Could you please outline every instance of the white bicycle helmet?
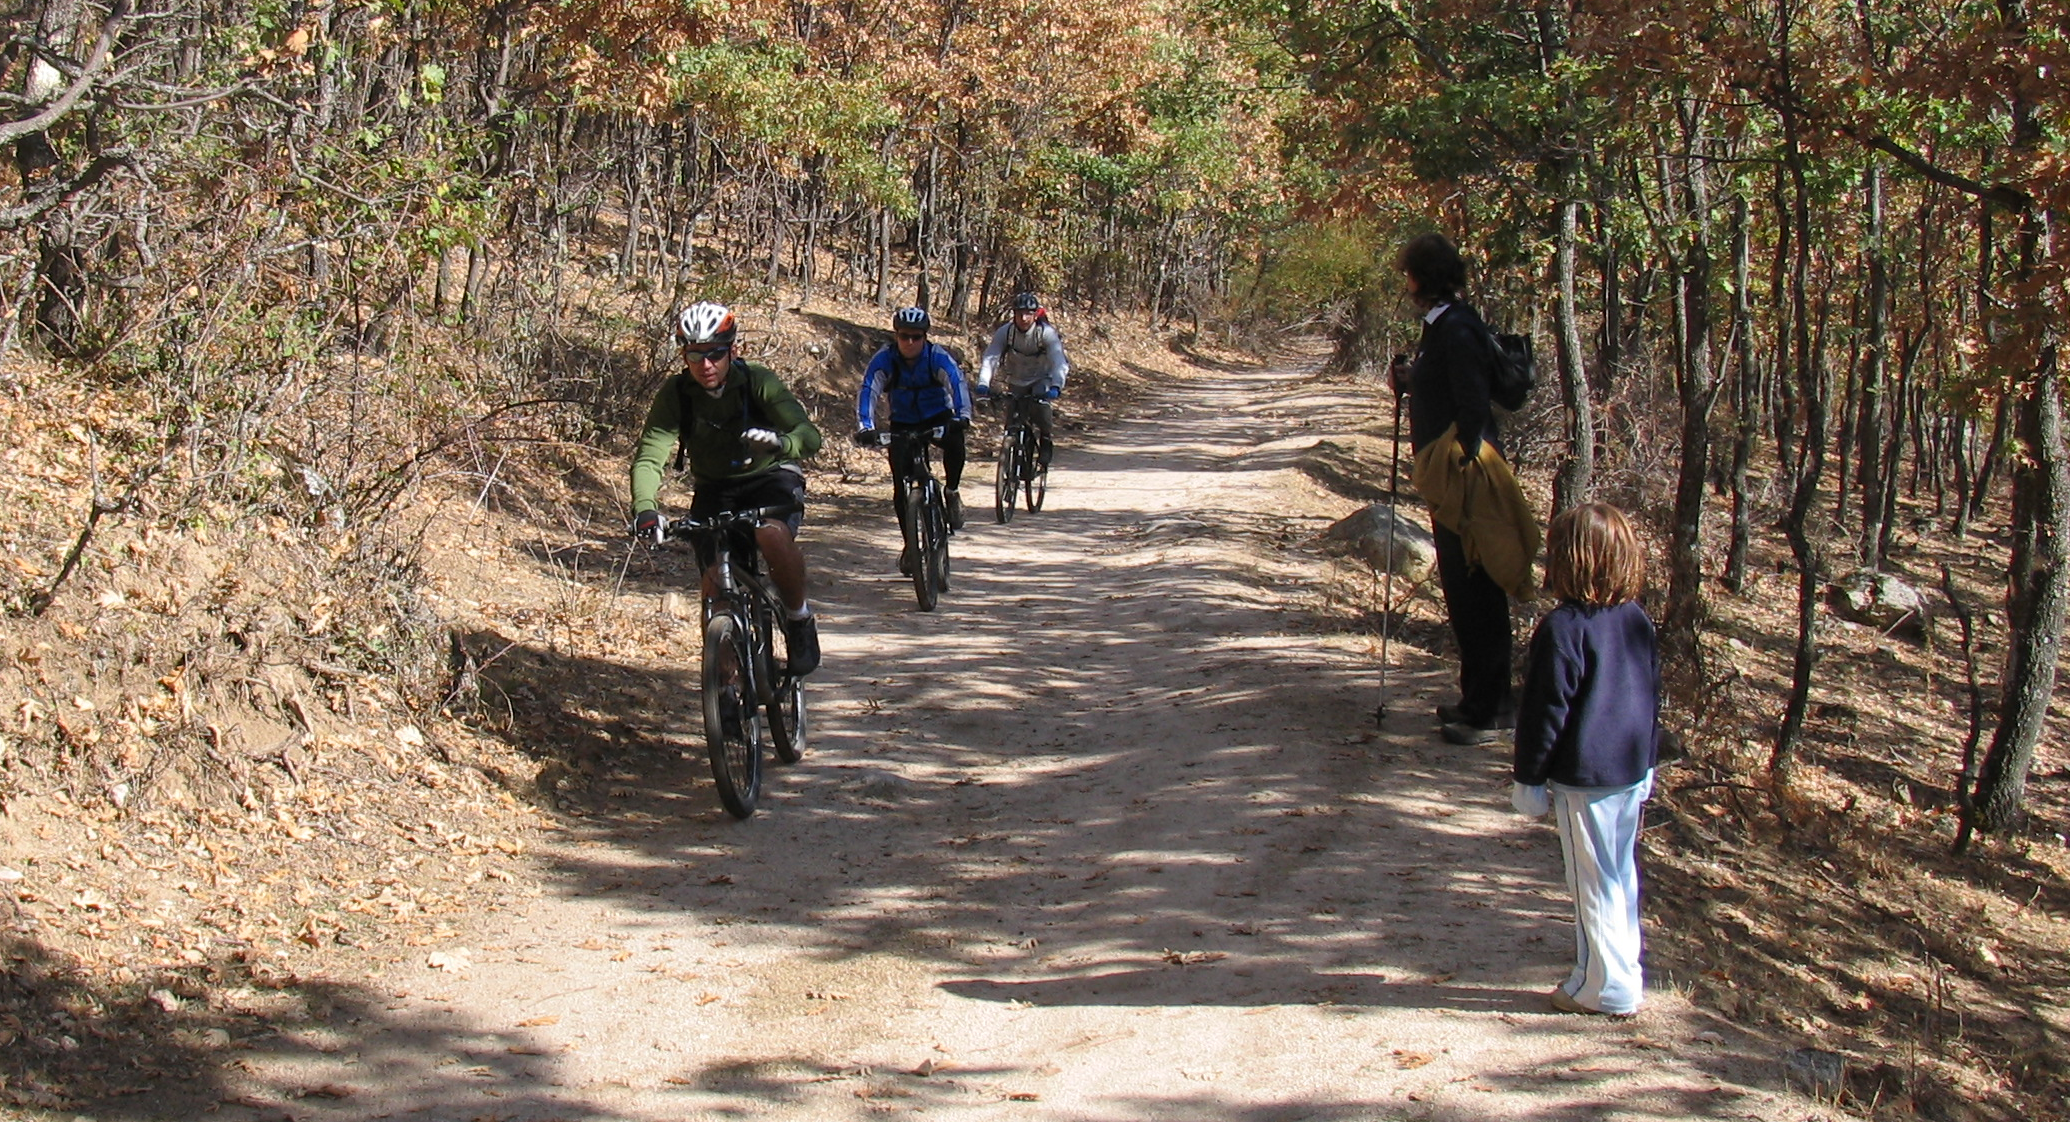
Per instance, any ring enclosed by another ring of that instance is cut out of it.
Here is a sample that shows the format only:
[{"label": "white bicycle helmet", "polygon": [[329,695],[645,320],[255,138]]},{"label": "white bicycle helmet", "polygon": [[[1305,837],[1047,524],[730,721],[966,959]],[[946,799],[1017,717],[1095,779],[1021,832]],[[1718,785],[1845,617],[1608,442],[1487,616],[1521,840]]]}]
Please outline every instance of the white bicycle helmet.
[{"label": "white bicycle helmet", "polygon": [[731,343],[736,331],[736,322],[730,310],[724,306],[713,302],[701,302],[685,307],[679,314],[675,329],[675,338],[679,346],[689,346],[713,343]]},{"label": "white bicycle helmet", "polygon": [[896,312],[892,318],[892,324],[895,330],[926,332],[931,329],[931,319],[927,311],[916,306],[902,308]]}]

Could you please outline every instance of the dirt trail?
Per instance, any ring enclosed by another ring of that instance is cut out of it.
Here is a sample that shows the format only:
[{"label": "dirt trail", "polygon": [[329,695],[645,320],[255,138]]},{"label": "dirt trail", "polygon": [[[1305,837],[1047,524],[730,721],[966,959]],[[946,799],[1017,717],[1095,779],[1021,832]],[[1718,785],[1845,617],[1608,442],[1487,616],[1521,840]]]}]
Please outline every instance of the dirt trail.
[{"label": "dirt trail", "polygon": [[[330,1046],[257,1050],[249,1065],[270,1083],[319,1089],[288,1109],[293,1118],[681,1119],[706,1117],[1096,1119],[1804,1118],[1808,1109],[1774,1091],[1774,1054],[1659,988],[1641,1018],[1623,1023],[1548,1014],[1542,995],[1565,971],[1571,933],[1551,827],[1509,814],[1503,752],[1442,746],[1424,716],[1447,676],[1436,664],[1411,667],[1385,735],[1373,731],[1374,678],[1368,637],[1331,631],[1301,541],[1352,504],[1318,491],[1295,464],[1332,418],[1360,416],[1354,392],[1274,371],[1218,370],[1167,390],[1131,419],[1062,442],[1046,512],[994,526],[989,509],[990,461],[972,461],[969,529],[954,540],[955,585],[935,614],[920,614],[894,568],[894,529],[880,497],[818,503],[808,532],[827,661],[812,683],[813,739],[803,764],[772,770],[762,814],[737,824],[716,809],[685,691],[676,741],[645,752],[539,860],[550,883],[527,911],[475,936],[470,965],[454,976],[411,965],[388,977],[397,999]],[[684,690],[693,665],[649,685],[658,697]],[[657,578],[628,592],[652,603],[667,582]]]}]

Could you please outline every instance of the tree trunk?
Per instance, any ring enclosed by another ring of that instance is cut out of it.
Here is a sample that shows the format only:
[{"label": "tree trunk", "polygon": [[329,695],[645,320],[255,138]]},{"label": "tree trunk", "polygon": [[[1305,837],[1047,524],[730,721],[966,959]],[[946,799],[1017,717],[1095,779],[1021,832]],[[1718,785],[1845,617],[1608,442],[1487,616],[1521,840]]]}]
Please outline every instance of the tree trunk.
[{"label": "tree trunk", "polygon": [[[1795,476],[1794,494],[1784,528],[1798,569],[1797,626],[1790,691],[1769,764],[1771,774],[1784,772],[1793,761],[1809,712],[1810,690],[1819,660],[1817,633],[1818,585],[1822,556],[1810,527],[1825,457],[1827,390],[1813,355],[1807,291],[1810,260],[1810,216],[1808,179],[1792,95],[1785,89],[1779,110],[1785,134],[1784,161],[1790,182],[1790,224],[1793,228],[1794,254],[1789,281],[1796,383],[1802,393],[1804,414],[1803,461]],[[1790,82],[1790,8],[1784,4],[1782,33],[1784,80]]]},{"label": "tree trunk", "polygon": [[1709,460],[1710,410],[1715,400],[1713,362],[1710,348],[1712,263],[1709,236],[1709,185],[1698,158],[1703,119],[1692,103],[1683,104],[1685,148],[1679,179],[1689,236],[1680,270],[1678,318],[1682,327],[1678,390],[1682,414],[1680,463],[1668,556],[1669,584],[1662,629],[1663,662],[1691,666],[1700,655],[1696,634],[1705,612],[1702,596],[1702,520]]},{"label": "tree trunk", "polygon": [[2020,437],[2028,455],[2013,473],[2014,538],[2009,605],[2010,626],[2008,660],[2000,720],[1977,781],[1970,824],[1985,833],[2014,830],[2024,819],[2024,790],[2053,694],[2070,592],[2070,465],[2065,460],[2062,390],[2053,342],[2044,347],[2036,388],[2019,410]]},{"label": "tree trunk", "polygon": [[1887,533],[1888,512],[1885,504],[1884,461],[1885,434],[1884,397],[1887,374],[1889,267],[1884,216],[1884,183],[1880,167],[1872,158],[1867,174],[1868,214],[1868,328],[1864,360],[1861,370],[1859,418],[1855,443],[1858,455],[1857,476],[1862,505],[1862,528],[1857,547],[1858,562],[1867,569],[1881,570]]},{"label": "tree trunk", "polygon": [[1567,413],[1567,455],[1558,472],[1553,503],[1555,513],[1586,501],[1593,487],[1595,445],[1593,403],[1584,367],[1575,293],[1575,266],[1579,201],[1570,197],[1560,202],[1555,267],[1556,294],[1555,317],[1558,362],[1563,402]]},{"label": "tree trunk", "polygon": [[1762,403],[1760,371],[1756,368],[1751,297],[1751,221],[1749,201],[1741,194],[1733,200],[1734,278],[1733,307],[1735,348],[1734,419],[1736,431],[1730,473],[1732,504],[1732,522],[1724,582],[1736,594],[1745,591],[1747,558],[1751,537],[1751,504],[1748,477],[1760,425],[1759,414]]},{"label": "tree trunk", "polygon": [[1610,381],[1621,359],[1620,346],[1623,312],[1619,246],[1606,213],[1609,208],[1600,206],[1596,208],[1598,243],[1601,247],[1602,326],[1597,359],[1594,368],[1597,392],[1607,393]]},{"label": "tree trunk", "polygon": [[[2029,202],[2021,217],[2014,291],[2018,293],[2017,328],[2044,332],[2033,373],[2035,382],[2019,409],[2019,434],[2025,453],[2013,471],[2013,544],[2010,571],[2008,661],[1999,725],[1983,763],[1969,813],[1956,845],[1961,849],[1971,828],[1989,833],[2014,830],[2024,820],[2024,791],[2055,686],[2066,615],[2070,615],[2070,464],[2065,461],[2063,403],[2055,326],[2034,287],[2054,218],[2039,202]],[[2044,140],[2044,129],[2027,92],[2015,92],[2012,107],[2012,147],[2016,154],[2032,155]],[[1998,0],[2008,36],[2017,42],[2028,29],[2024,0]]]}]

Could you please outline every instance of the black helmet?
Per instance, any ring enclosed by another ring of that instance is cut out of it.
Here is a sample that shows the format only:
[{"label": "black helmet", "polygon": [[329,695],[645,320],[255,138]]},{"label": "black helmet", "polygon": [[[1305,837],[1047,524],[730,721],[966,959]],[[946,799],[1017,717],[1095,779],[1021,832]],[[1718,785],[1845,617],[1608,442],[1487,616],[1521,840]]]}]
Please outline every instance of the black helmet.
[{"label": "black helmet", "polygon": [[1032,292],[1024,292],[1014,296],[1011,307],[1015,312],[1040,310],[1041,304],[1036,294]]},{"label": "black helmet", "polygon": [[931,320],[927,310],[916,306],[902,308],[895,312],[892,318],[892,325],[895,330],[910,332],[927,332],[931,327]]}]

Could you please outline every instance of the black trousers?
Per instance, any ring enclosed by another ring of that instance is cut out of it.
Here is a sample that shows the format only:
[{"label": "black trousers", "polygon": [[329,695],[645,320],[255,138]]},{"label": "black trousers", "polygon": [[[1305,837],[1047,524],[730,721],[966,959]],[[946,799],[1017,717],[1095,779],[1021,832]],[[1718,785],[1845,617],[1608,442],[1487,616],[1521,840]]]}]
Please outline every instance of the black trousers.
[{"label": "black trousers", "polygon": [[1489,725],[1498,713],[1508,714],[1516,708],[1511,686],[1513,631],[1508,595],[1482,568],[1468,566],[1462,541],[1457,534],[1433,523],[1439,578],[1450,622],[1460,653],[1460,708],[1471,724]]}]

